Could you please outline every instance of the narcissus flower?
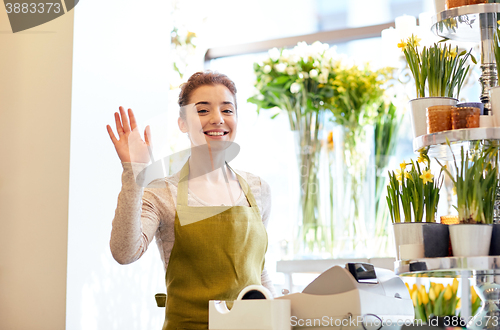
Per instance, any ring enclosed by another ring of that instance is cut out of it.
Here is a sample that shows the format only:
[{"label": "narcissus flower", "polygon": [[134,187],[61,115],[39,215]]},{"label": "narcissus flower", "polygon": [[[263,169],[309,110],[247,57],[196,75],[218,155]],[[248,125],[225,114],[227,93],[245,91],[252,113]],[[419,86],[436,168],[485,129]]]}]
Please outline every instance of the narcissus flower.
[{"label": "narcissus flower", "polygon": [[433,182],[433,179],[434,175],[432,175],[430,170],[424,170],[422,175],[419,177],[423,180],[423,184],[426,184],[428,182]]},{"label": "narcissus flower", "polygon": [[398,48],[401,48],[403,50],[406,48],[407,44],[404,40],[401,40],[401,42],[397,44]]}]

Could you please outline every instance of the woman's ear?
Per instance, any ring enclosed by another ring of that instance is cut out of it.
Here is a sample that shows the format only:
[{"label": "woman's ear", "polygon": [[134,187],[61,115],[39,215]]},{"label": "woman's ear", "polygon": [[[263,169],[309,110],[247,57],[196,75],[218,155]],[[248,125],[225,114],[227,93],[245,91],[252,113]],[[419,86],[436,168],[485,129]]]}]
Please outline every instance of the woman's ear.
[{"label": "woman's ear", "polygon": [[185,121],[180,117],[178,119],[178,124],[179,128],[183,133],[187,133],[188,132],[188,128]]}]

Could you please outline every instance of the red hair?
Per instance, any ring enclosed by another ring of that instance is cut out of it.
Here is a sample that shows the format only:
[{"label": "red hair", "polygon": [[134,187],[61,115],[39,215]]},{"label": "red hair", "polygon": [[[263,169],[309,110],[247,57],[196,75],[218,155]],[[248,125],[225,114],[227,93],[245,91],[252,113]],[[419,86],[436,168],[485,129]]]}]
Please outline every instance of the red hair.
[{"label": "red hair", "polygon": [[190,97],[194,90],[201,86],[208,85],[222,85],[226,87],[233,94],[235,101],[235,110],[236,108],[236,94],[237,90],[234,82],[225,75],[217,72],[207,71],[202,72],[196,72],[189,78],[187,82],[181,85],[181,90],[179,95],[178,102],[180,109],[179,114],[181,118],[185,120],[185,112],[183,107],[189,104]]}]

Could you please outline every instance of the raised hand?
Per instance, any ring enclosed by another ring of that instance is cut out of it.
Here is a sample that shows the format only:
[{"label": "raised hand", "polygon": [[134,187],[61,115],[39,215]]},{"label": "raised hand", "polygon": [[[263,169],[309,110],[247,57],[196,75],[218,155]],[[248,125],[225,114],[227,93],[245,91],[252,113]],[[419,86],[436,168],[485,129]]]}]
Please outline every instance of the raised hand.
[{"label": "raised hand", "polygon": [[128,108],[128,118],[124,109],[120,105],[119,109],[121,113],[114,112],[116,127],[119,139],[116,138],[110,125],[107,125],[107,130],[119,157],[122,162],[128,162],[149,163],[150,159],[151,136],[150,127],[146,126],[144,133],[144,139],[143,141],[138,129],[135,117],[132,110]]}]

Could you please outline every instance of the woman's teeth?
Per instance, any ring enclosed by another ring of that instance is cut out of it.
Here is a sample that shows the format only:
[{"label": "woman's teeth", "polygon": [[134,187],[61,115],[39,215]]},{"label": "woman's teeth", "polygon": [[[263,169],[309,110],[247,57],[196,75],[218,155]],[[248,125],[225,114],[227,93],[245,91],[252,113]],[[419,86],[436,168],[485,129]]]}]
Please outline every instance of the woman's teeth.
[{"label": "woman's teeth", "polygon": [[206,132],[205,134],[213,136],[220,136],[225,135],[225,132]]}]

